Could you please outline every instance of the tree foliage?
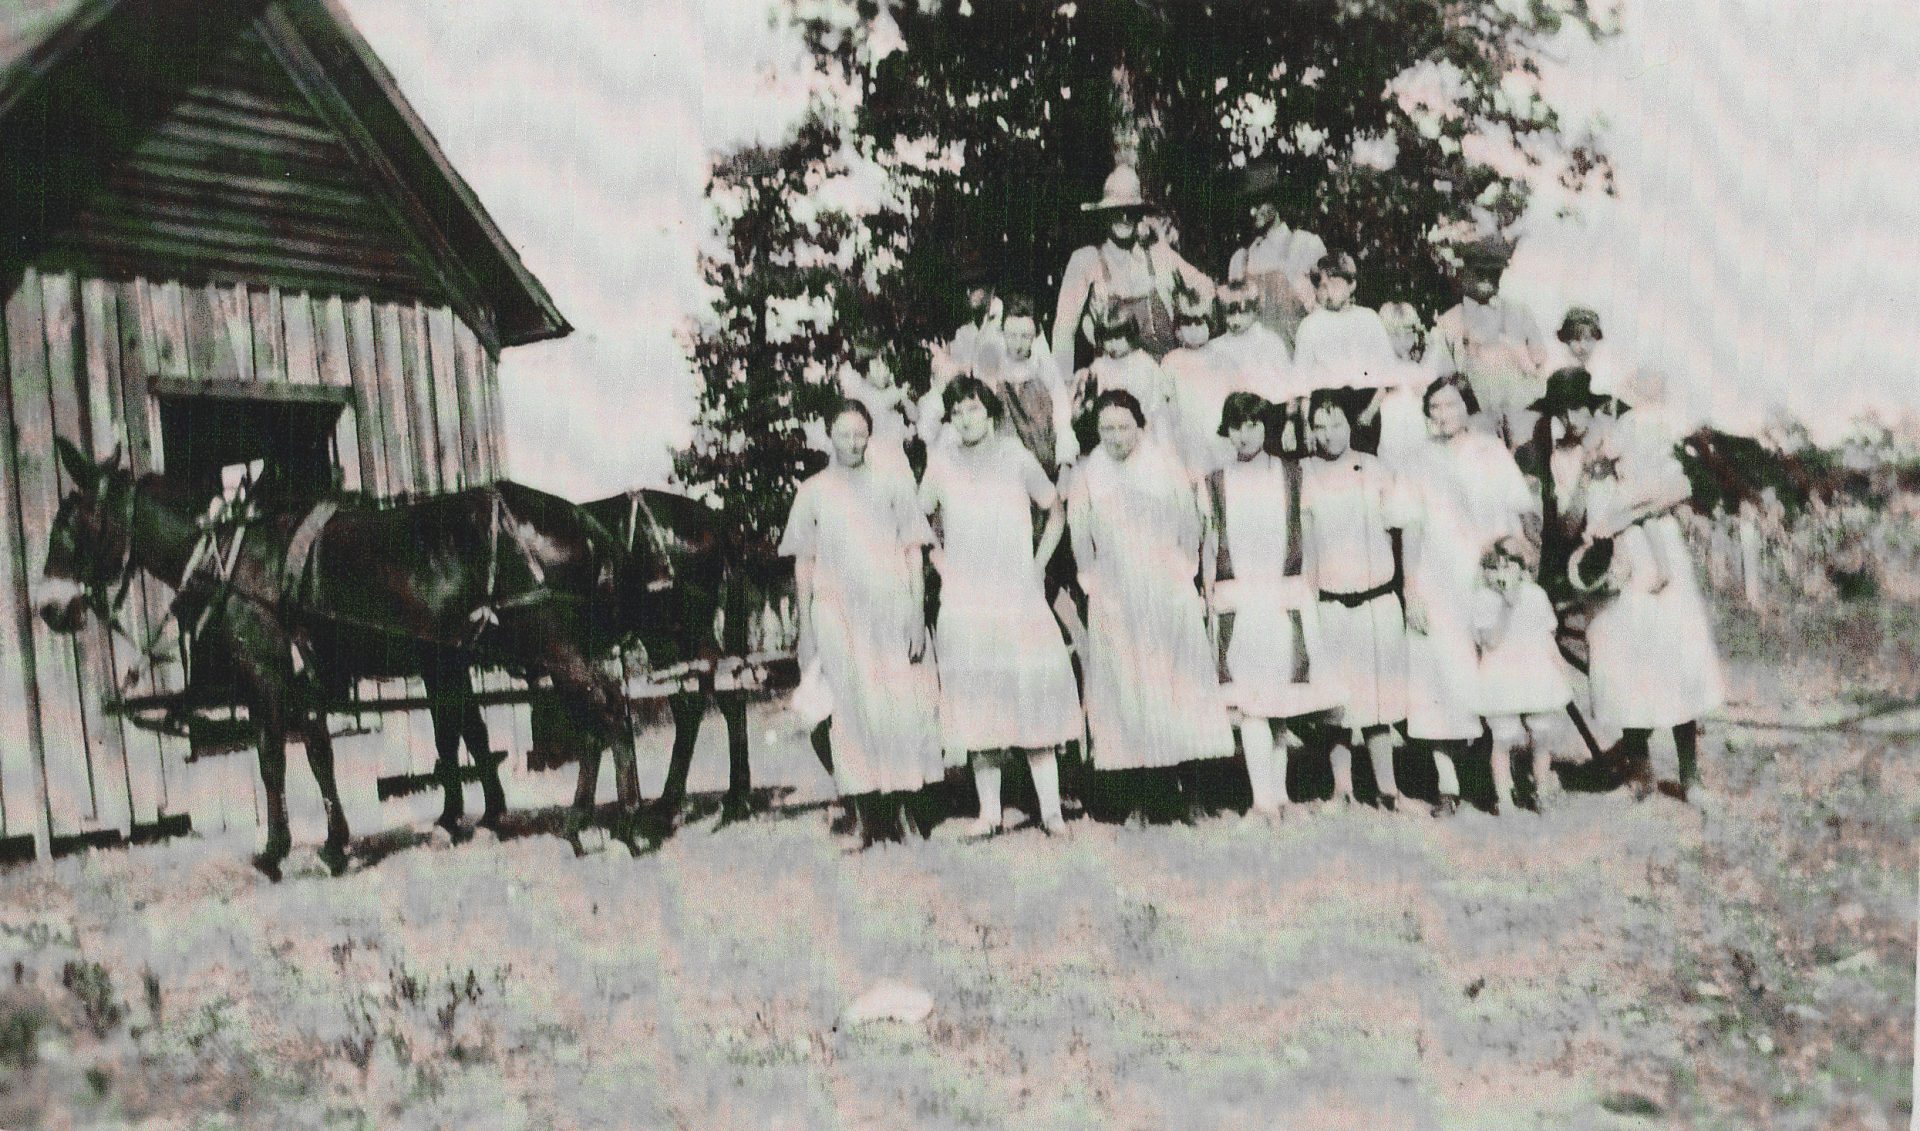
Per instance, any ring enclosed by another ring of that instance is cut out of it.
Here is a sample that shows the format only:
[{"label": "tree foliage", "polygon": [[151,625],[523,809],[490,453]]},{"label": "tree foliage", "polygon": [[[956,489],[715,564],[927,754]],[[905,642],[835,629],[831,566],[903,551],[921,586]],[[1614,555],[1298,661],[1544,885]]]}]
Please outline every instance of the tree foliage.
[{"label": "tree foliage", "polygon": [[[1285,220],[1357,255],[1363,303],[1408,299],[1429,316],[1453,302],[1458,246],[1478,237],[1511,235],[1538,184],[1610,189],[1610,168],[1588,139],[1570,135],[1537,90],[1544,50],[1564,31],[1604,34],[1604,21],[1581,0],[1066,0],[787,0],[821,74],[845,96],[816,114],[789,144],[736,154],[717,165],[710,189],[720,199],[745,194],[745,210],[723,210],[726,251],[705,263],[717,319],[693,339],[694,359],[707,385],[702,426],[748,435],[744,452],[708,436],[682,459],[683,478],[710,486],[741,520],[779,520],[799,461],[787,415],[819,395],[855,324],[902,345],[942,339],[964,318],[964,281],[983,275],[1003,294],[1024,293],[1046,312],[1071,249],[1099,238],[1098,220],[1082,212],[1120,158],[1137,162],[1149,195],[1177,225],[1184,255],[1217,279],[1250,235],[1242,185],[1250,166],[1271,168]],[[858,170],[886,186],[863,207],[836,211],[802,203],[826,181]],[[769,340],[764,303],[811,294],[822,314],[785,341]],[[743,503],[736,493],[765,488],[772,494]]]}]

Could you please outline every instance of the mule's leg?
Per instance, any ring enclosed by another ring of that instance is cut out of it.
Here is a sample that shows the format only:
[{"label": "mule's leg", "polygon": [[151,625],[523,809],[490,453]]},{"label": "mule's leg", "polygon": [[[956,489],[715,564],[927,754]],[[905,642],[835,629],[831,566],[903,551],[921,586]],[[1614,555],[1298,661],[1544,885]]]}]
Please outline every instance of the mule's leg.
[{"label": "mule's leg", "polygon": [[717,706],[726,725],[729,753],[729,785],[723,804],[723,820],[744,819],[751,811],[752,784],[749,751],[749,734],[746,719],[746,696],[739,692],[723,692],[715,696]]},{"label": "mule's leg", "polygon": [[[457,694],[456,684],[465,685],[466,672],[458,672],[458,680],[437,660],[423,665],[422,677],[430,704],[429,713],[433,728],[436,753],[435,773],[443,790],[443,811],[435,823],[457,841],[462,837],[461,823],[464,811],[463,787],[460,780],[458,758],[466,696]],[[478,765],[480,752],[470,748],[469,752]]]},{"label": "mule's leg", "polygon": [[686,784],[696,743],[709,700],[707,692],[703,686],[700,690],[679,692],[669,697],[669,705],[674,725],[674,734],[668,771],[662,794],[653,806],[656,823],[670,829],[678,817],[685,798]]},{"label": "mule's leg", "polygon": [[501,759],[495,757],[491,748],[489,733],[479,705],[469,695],[462,711],[461,732],[471,758],[480,769],[483,792],[483,813],[476,826],[496,831],[507,808],[500,772]]},{"label": "mule's leg", "polygon": [[[236,660],[236,673],[242,684],[250,713],[258,728],[258,762],[267,804],[268,829],[264,848],[252,859],[255,867],[276,884],[282,877],[281,866],[290,851],[290,831],[286,802],[286,767],[285,748],[287,712],[291,673],[272,670],[271,661],[264,661],[236,633],[232,650]],[[278,655],[287,655],[283,644]]]},{"label": "mule's leg", "polygon": [[327,822],[327,837],[319,854],[335,877],[347,868],[350,835],[337,785],[333,750],[324,710],[315,709],[308,716],[311,720],[306,743],[306,748],[309,765],[321,794]]}]

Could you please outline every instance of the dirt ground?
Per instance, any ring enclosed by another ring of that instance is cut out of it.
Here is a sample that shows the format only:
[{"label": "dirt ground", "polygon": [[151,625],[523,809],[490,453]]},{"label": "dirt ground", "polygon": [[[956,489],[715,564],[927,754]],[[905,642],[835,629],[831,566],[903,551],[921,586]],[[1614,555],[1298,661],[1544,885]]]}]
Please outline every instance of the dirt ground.
[{"label": "dirt ground", "polygon": [[[1324,810],[1266,829],[1223,817],[1193,827],[1117,828],[1078,821],[1066,839],[1025,831],[970,845],[948,837],[850,855],[813,806],[718,829],[709,816],[639,861],[616,849],[576,860],[561,841],[539,835],[445,847],[403,836],[379,863],[327,879],[305,846],[287,883],[269,886],[246,866],[249,845],[211,837],[0,874],[0,1127],[441,1128],[867,1127],[1794,1128],[1904,1127],[1911,1116],[1920,758],[1920,615],[1886,606],[1723,620],[1734,700],[1703,740],[1706,788],[1696,805],[1577,794],[1547,815],[1428,817]],[[924,989],[934,1004],[925,1021],[842,1022],[849,1001],[884,978]],[[768,755],[796,788],[791,803],[820,793],[819,770],[793,749]],[[710,751],[695,786],[721,771]]]}]

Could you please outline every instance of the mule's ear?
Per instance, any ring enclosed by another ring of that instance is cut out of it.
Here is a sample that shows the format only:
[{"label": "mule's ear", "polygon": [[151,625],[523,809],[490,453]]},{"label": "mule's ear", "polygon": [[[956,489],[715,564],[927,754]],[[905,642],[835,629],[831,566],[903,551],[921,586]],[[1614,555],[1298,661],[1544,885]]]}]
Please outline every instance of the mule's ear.
[{"label": "mule's ear", "polygon": [[64,437],[56,436],[54,441],[58,456],[70,479],[80,488],[91,492],[98,484],[99,468]]}]

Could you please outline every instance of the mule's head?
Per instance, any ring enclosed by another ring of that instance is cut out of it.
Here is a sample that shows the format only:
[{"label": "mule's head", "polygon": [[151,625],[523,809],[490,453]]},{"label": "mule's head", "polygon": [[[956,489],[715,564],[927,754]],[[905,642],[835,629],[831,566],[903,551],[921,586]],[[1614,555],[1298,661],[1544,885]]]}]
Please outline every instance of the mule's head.
[{"label": "mule's head", "polygon": [[71,633],[81,628],[90,607],[106,619],[109,594],[125,565],[130,539],[124,510],[132,489],[130,474],[119,466],[119,451],[97,465],[64,438],[55,438],[58,455],[73,487],[61,502],[49,533],[48,552],[34,598],[42,618],[54,632]]}]

